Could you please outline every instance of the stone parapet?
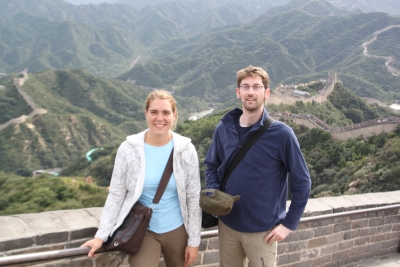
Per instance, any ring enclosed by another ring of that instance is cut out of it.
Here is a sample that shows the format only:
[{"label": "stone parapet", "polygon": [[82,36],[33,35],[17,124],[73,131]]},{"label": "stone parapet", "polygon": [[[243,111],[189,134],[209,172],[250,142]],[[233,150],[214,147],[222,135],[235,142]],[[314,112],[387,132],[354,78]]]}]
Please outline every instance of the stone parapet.
[{"label": "stone parapet", "polygon": [[[340,266],[365,258],[397,252],[399,244],[400,224],[399,207],[392,206],[400,203],[400,191],[310,199],[297,230],[291,233],[278,247],[278,266],[287,267],[314,266]],[[9,216],[0,216],[0,257],[5,256],[78,247],[87,240],[93,237],[97,229],[103,208],[88,208],[75,210],[63,210],[31,214],[21,214]],[[85,256],[79,256],[34,263],[17,264],[8,266],[97,266],[127,266],[127,260],[128,256],[122,253],[100,253],[97,258],[89,259]],[[217,235],[202,239],[194,266],[218,266],[219,257],[218,252],[219,242]],[[159,267],[164,267],[164,262],[161,254]]]}]

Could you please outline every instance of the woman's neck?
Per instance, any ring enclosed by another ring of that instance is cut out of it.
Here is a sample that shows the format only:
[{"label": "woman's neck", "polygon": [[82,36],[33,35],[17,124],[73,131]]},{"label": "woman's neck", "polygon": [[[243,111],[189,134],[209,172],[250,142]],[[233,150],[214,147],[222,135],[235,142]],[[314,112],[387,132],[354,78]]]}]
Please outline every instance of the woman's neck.
[{"label": "woman's neck", "polygon": [[147,131],[145,135],[144,142],[149,145],[154,146],[163,146],[169,143],[172,138],[172,135],[169,131],[167,134],[163,135],[157,135],[150,132],[152,131]]}]

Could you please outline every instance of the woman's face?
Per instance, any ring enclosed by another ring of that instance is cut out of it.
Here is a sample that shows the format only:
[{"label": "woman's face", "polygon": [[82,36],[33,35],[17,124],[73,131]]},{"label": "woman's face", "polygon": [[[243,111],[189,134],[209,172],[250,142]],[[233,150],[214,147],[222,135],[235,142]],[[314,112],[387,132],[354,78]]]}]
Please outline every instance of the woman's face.
[{"label": "woman's face", "polygon": [[166,99],[155,99],[150,102],[147,112],[145,110],[145,115],[149,130],[153,134],[162,136],[168,134],[174,122],[175,118],[175,113],[173,113],[171,103]]}]

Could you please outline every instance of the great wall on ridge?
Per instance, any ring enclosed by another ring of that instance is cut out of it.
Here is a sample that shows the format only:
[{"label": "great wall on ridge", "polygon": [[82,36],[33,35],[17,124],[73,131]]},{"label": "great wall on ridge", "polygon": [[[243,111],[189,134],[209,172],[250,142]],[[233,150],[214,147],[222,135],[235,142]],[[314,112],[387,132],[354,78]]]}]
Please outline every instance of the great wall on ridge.
[{"label": "great wall on ridge", "polygon": [[[302,124],[309,128],[320,128],[331,133],[332,138],[340,140],[346,140],[350,138],[354,138],[359,136],[368,137],[382,133],[393,131],[400,122],[400,117],[394,117],[378,118],[370,121],[366,121],[345,127],[332,127],[317,117],[311,114],[294,114],[286,112],[271,112],[270,114],[273,118],[278,119],[283,118],[297,124]],[[266,103],[279,105],[280,103],[292,105],[296,104],[297,101],[322,103],[326,101],[329,95],[334,89],[334,85],[338,81],[336,73],[328,73],[328,78],[325,87],[317,94],[308,98],[304,97],[295,96],[292,94],[283,94],[275,92],[275,91],[271,93]],[[34,101],[31,98],[22,88],[23,85],[28,78],[27,70],[25,70],[20,73],[20,77],[14,78],[14,84],[18,92],[25,100],[32,109],[31,113],[27,115],[23,115],[17,118],[13,118],[5,123],[0,125],[0,131],[13,124],[18,124],[23,123],[28,119],[32,118],[37,115],[46,114],[47,110],[42,108],[38,108]]]}]

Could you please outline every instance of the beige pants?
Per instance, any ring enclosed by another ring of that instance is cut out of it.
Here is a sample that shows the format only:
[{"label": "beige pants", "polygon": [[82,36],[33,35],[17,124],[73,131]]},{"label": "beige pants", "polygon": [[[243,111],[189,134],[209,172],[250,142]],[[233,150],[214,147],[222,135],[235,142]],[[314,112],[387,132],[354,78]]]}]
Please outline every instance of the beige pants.
[{"label": "beige pants", "polygon": [[220,219],[218,223],[219,238],[220,267],[276,267],[277,257],[277,242],[275,241],[270,245],[263,241],[270,231],[250,233],[239,232],[227,227]]},{"label": "beige pants", "polygon": [[158,234],[148,230],[145,236],[142,244],[138,252],[134,255],[129,255],[129,265],[132,267],[159,267],[161,252],[164,256],[165,267],[184,267],[184,255],[187,244],[188,235],[185,228],[182,224],[182,226],[172,231],[162,234]]}]

